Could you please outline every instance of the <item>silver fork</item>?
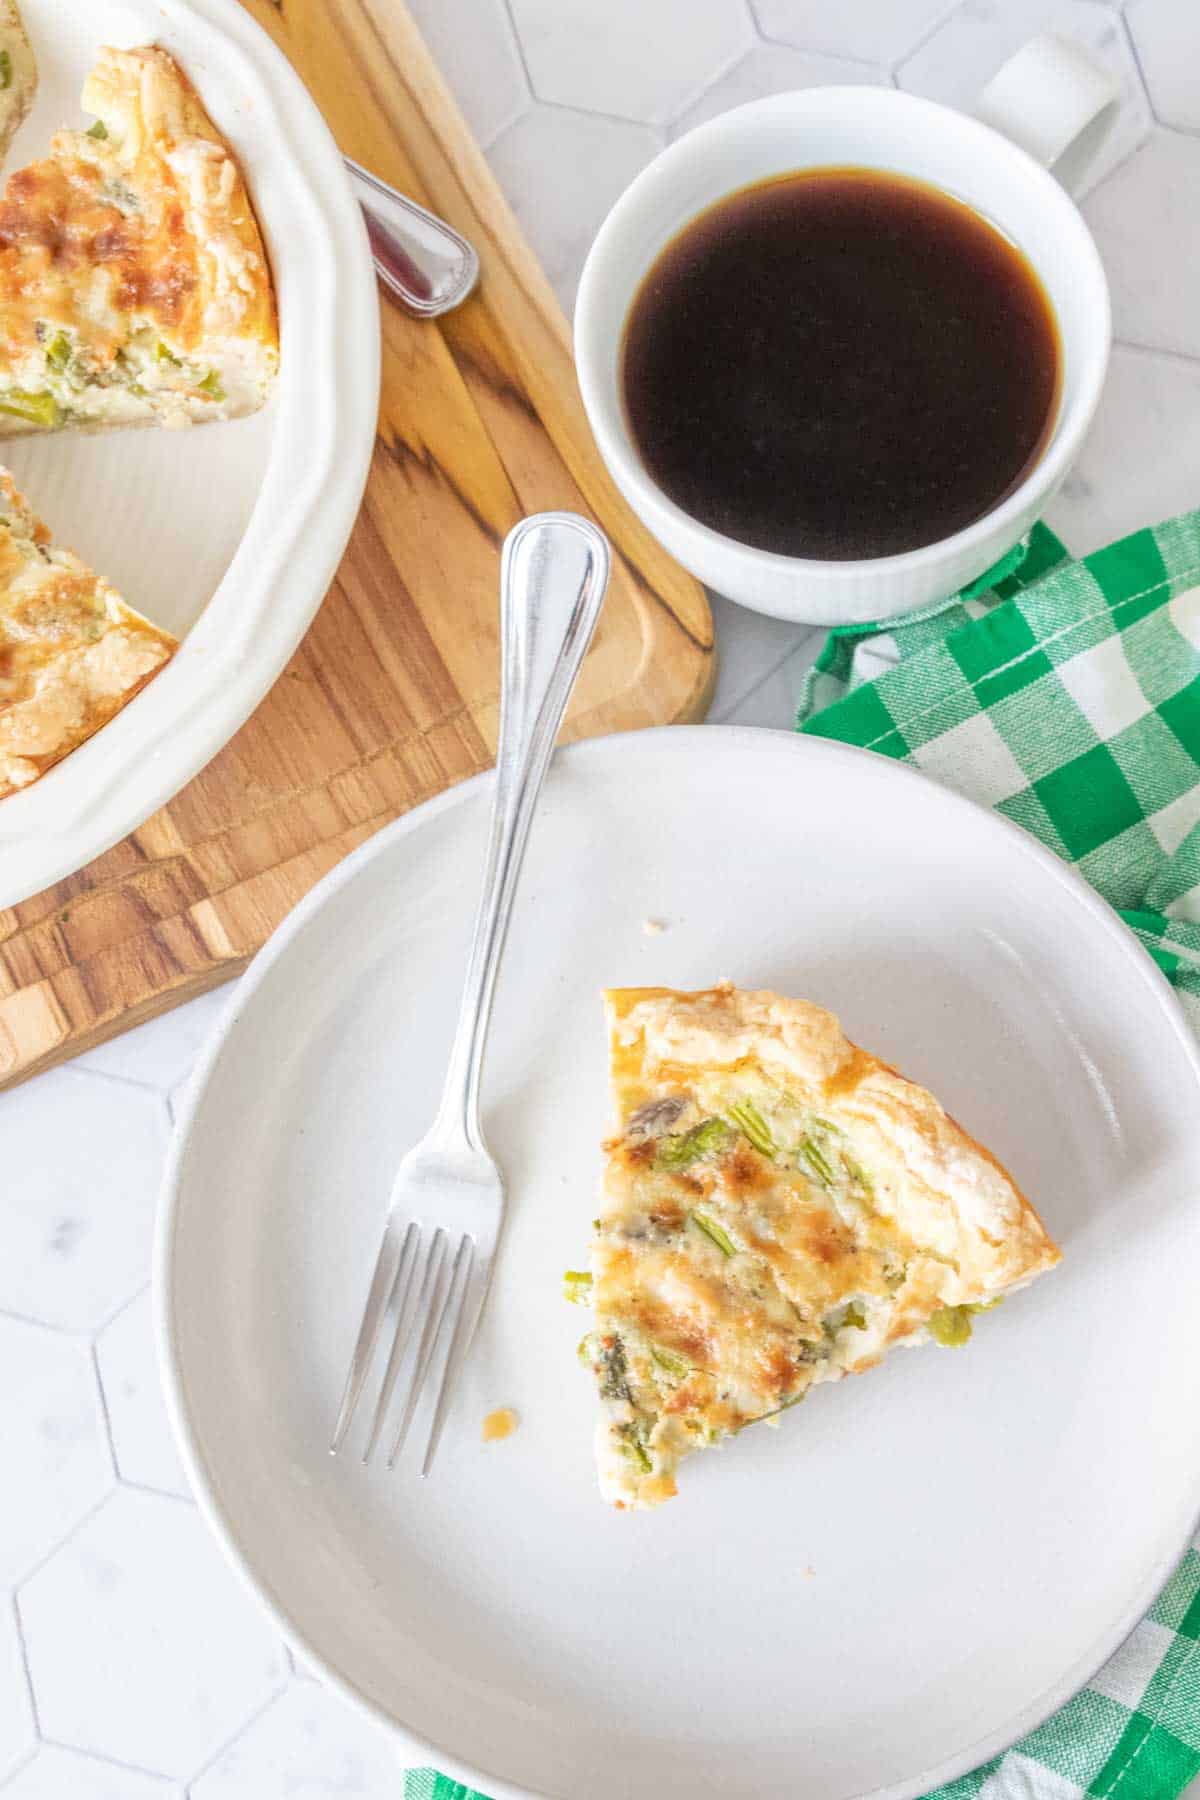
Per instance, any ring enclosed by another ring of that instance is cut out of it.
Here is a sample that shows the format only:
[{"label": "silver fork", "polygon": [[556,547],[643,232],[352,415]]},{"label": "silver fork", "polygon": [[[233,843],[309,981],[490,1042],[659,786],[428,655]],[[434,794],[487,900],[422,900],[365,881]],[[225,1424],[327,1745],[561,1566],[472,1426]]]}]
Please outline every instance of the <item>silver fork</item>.
[{"label": "silver fork", "polygon": [[401,1385],[400,1417],[386,1461],[392,1468],[406,1439],[432,1367],[441,1364],[421,1474],[430,1473],[455,1383],[486,1297],[505,1198],[502,1175],[486,1147],[479,1119],[479,1081],[497,974],[531,823],[559,727],[595,627],[609,576],[609,547],[598,528],[571,513],[544,513],[522,521],[507,535],[501,562],[502,675],[499,741],[492,815],[484,877],[455,1036],[439,1109],[429,1132],[400,1164],[330,1448],[335,1454],[345,1440],[387,1320],[391,1323],[391,1342],[363,1457],[368,1462],[382,1434],[397,1385]]}]

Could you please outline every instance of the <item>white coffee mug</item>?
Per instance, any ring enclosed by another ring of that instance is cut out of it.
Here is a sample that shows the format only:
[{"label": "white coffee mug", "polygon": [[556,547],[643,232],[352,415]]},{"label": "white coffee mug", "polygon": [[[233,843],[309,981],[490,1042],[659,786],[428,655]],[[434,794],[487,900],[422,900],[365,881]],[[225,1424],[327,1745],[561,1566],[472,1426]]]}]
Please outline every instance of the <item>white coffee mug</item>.
[{"label": "white coffee mug", "polygon": [[[980,99],[977,118],[891,89],[826,87],[784,94],[734,109],[695,129],[659,155],[619,198],[593,243],[583,271],[575,313],[575,354],[583,399],[598,446],[618,487],[652,533],[685,566],[716,592],[777,617],[830,625],[890,617],[927,606],[972,582],[1016,544],[1038,518],[1075,458],[1099,398],[1108,360],[1111,326],[1107,285],[1095,243],[1061,181],[1074,181],[1115,111],[1116,81],[1078,47],[1052,35],[1033,39],[1001,70]],[[720,199],[754,182],[798,170],[847,164],[899,172],[933,184],[972,207],[1016,244],[1038,272],[1058,318],[1063,374],[1056,421],[1042,456],[1016,490],[978,520],[943,540],[898,555],[851,561],[805,559],[754,548],[713,530],[670,501],[648,473],[630,433],[620,388],[623,329],[640,282],[661,251],[687,223]]]}]

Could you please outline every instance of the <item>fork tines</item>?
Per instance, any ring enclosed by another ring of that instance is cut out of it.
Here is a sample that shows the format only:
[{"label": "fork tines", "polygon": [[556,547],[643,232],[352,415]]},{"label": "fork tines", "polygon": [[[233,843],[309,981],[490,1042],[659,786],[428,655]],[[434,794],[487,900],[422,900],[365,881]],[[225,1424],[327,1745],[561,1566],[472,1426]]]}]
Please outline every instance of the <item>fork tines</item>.
[{"label": "fork tines", "polygon": [[[422,1471],[427,1476],[436,1451],[453,1382],[482,1300],[476,1246],[470,1234],[461,1234],[456,1245],[443,1227],[423,1228],[419,1222],[391,1220],[381,1244],[330,1448],[335,1455],[347,1436],[388,1318],[392,1323],[391,1344],[362,1459],[368,1463],[383,1432],[402,1369],[407,1365],[400,1420],[387,1457],[387,1467],[392,1469],[404,1445],[440,1346],[442,1353]],[[420,1335],[413,1355],[407,1355],[420,1326]]]}]

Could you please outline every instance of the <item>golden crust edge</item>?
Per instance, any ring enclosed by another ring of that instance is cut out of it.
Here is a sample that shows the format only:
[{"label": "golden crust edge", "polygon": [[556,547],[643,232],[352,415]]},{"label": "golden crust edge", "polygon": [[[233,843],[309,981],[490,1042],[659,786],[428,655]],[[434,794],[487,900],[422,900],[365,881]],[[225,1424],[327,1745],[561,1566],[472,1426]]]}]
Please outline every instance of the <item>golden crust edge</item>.
[{"label": "golden crust edge", "polygon": [[[148,684],[158,676],[174,654],[174,648],[169,648],[164,659],[120,695],[110,709],[104,709],[102,715],[84,731],[53,753],[26,759],[37,765],[37,774],[31,781],[19,784],[8,782],[0,775],[0,801],[33,788],[48,772],[87,742],[124,710]],[[177,647],[177,642],[151,625],[150,629],[156,636],[167,639]]]},{"label": "golden crust edge", "polygon": [[[141,614],[101,575],[77,558],[80,567],[103,592],[106,606],[115,627],[136,626],[140,634],[156,643],[165,651],[160,661],[108,703],[89,712],[85,728],[70,734],[56,751],[22,758],[37,766],[37,773],[29,782],[15,783],[0,776],[0,800],[33,787],[49,771],[109,723],[161,672],[179,647],[179,639]],[[0,518],[0,529],[11,529],[14,537],[36,546],[52,546],[64,553],[65,546],[58,544],[6,467],[0,466],[0,484],[13,517],[12,525]],[[0,592],[0,613],[3,609],[4,595]]]},{"label": "golden crust edge", "polygon": [[[603,998],[609,1027],[610,1057],[614,1101],[619,1102],[622,1089],[631,1084],[635,1069],[644,1080],[645,1061],[638,1052],[644,1041],[639,1035],[637,1048],[621,1043],[618,1028],[641,1003],[652,1001],[719,1006],[737,998],[763,1002],[820,1029],[840,1069],[851,1068],[857,1077],[852,1086],[839,1084],[836,1094],[840,1103],[870,1076],[883,1075],[902,1085],[910,1113],[944,1122],[960,1146],[992,1167],[1010,1187],[1019,1204],[1022,1225],[1033,1225],[1041,1239],[1039,1256],[1032,1245],[1020,1279],[1029,1279],[1059,1264],[1062,1253],[1040,1214],[1005,1164],[946,1111],[933,1093],[846,1036],[835,1014],[813,1002],[787,997],[766,989],[742,990],[726,980],[704,990],[682,990],[652,986],[603,990]],[[681,1055],[675,1059],[681,1066],[715,1066],[704,1060]],[[731,1058],[729,1067],[745,1059]]]}]

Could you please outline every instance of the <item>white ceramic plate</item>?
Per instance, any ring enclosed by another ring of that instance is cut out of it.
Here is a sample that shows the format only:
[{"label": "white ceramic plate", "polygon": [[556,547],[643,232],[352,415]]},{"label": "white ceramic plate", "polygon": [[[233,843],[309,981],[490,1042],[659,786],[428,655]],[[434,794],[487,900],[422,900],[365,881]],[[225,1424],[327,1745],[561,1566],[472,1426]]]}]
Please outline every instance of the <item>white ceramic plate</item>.
[{"label": "white ceramic plate", "polygon": [[[534,1793],[588,1800],[820,1800],[919,1793],[1000,1749],[1072,1693],[1133,1625],[1182,1549],[1200,1499],[1200,1310],[1183,1302],[1200,1270],[1200,1068],[1168,985],[1098,898],[1023,833],[892,762],[791,734],[701,728],[653,731],[582,745],[556,760],[536,824],[500,989],[485,1084],[486,1128],[512,1197],[492,1295],[432,1480],[329,1458],[326,1447],[395,1163],[430,1118],[457,1000],[484,840],[489,780],[474,781],[401,820],[338,868],[291,917],[253,966],[201,1071],[173,1153],[158,1250],[158,1306],[168,1391],[192,1477],[213,1526],[305,1658],[402,1735],[401,1749],[505,1800]],[[967,1351],[900,1353],[867,1379],[819,1389],[800,1413],[683,1466],[679,1499],[647,1516],[606,1511],[592,1484],[592,1382],[573,1354],[587,1317],[560,1301],[560,1273],[585,1255],[606,1110],[601,984],[706,984],[721,976],[812,997],[837,1009],[851,1035],[937,1091],[957,1117],[1010,1164],[1064,1247],[1062,1268],[982,1322]],[[499,1404],[522,1416],[512,1440],[484,1447],[480,1420]]]},{"label": "white ceramic plate", "polygon": [[78,94],[100,44],[158,43],[176,55],[242,162],[270,254],[280,308],[281,374],[271,406],[251,419],[178,432],[148,429],[84,436],[69,434],[0,442],[0,455],[58,537],[104,572],[136,606],[185,640],[170,666],[107,727],[27,790],[0,803],[0,906],[12,904],[86,863],[146,819],[219,750],[264,696],[300,640],[333,577],[359,505],[374,436],[378,396],[378,300],[366,236],[333,140],[298,77],[236,0],[21,0],[40,68],[39,100],[9,150],[9,169],[44,152],[55,128],[82,120]]}]

